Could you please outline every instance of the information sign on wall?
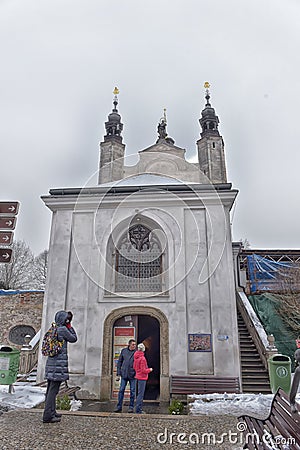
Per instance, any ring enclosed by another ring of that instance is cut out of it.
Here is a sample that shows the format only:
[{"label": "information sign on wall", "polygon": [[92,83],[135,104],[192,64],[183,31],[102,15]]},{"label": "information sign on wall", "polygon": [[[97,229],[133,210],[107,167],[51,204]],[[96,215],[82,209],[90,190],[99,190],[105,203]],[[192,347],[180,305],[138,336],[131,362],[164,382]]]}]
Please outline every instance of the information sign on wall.
[{"label": "information sign on wall", "polygon": [[[121,327],[114,327],[113,342],[113,378],[112,397],[117,398],[119,390],[120,382],[116,380],[117,376],[117,363],[122,349],[128,346],[128,341],[131,339],[135,339],[135,327],[131,326],[129,327],[123,326]],[[130,391],[129,386],[129,382],[126,388],[124,398],[129,398]]]}]

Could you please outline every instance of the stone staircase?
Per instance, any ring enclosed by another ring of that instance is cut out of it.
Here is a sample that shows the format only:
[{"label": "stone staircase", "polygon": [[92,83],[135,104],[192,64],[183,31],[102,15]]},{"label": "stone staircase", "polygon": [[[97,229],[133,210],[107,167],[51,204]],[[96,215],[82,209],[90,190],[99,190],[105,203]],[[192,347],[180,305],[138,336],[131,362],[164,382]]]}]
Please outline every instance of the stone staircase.
[{"label": "stone staircase", "polygon": [[242,393],[258,393],[267,394],[271,393],[268,371],[265,368],[261,360],[258,352],[252,338],[240,313],[238,311],[238,326],[240,349],[240,354],[242,377]]},{"label": "stone staircase", "polygon": [[36,385],[37,373],[37,366],[34,366],[28,374],[22,375],[18,375],[16,382],[15,381],[14,385],[25,385],[27,384]]}]

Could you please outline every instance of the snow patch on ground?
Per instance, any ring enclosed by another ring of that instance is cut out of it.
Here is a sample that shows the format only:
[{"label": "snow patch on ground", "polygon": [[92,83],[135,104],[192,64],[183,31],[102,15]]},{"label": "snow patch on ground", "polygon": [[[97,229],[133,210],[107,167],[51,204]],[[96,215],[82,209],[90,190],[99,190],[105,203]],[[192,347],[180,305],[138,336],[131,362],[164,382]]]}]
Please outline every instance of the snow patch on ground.
[{"label": "snow patch on ground", "polygon": [[71,400],[70,405],[71,403],[70,410],[71,411],[76,411],[80,409],[82,405],[82,402],[79,400]]},{"label": "snow patch on ground", "polygon": [[45,396],[46,388],[35,386],[29,385],[13,386],[13,392],[9,393],[9,385],[0,385],[0,401],[1,407],[5,407],[9,409],[24,408],[32,408],[40,404],[45,400]]},{"label": "snow patch on ground", "polygon": [[[188,396],[189,402],[189,411],[191,415],[233,415],[238,417],[242,415],[249,415],[260,418],[264,418],[267,417],[270,411],[271,405],[274,395],[272,394],[228,394],[217,394],[195,395]],[[300,394],[297,394],[296,401],[300,402]]]},{"label": "snow patch on ground", "polygon": [[[33,386],[25,383],[20,385],[13,385],[13,392],[9,393],[9,385],[0,385],[0,410],[5,411],[20,408],[30,409],[35,407],[42,403],[45,399],[46,387]],[[79,400],[71,400],[71,404],[70,411],[76,411],[80,409],[83,403]]]},{"label": "snow patch on ground", "polygon": [[[246,414],[261,418],[267,417],[269,413],[271,404],[273,398],[273,394],[220,394],[216,394],[196,395],[188,396],[189,402],[189,413],[192,415],[233,415],[238,417],[242,415]],[[24,385],[17,385],[13,386],[13,392],[9,394],[9,386],[5,385],[0,385],[0,410],[5,410],[21,408],[32,408],[37,406],[45,400],[46,387],[28,385],[24,383]],[[75,411],[81,408],[82,404],[81,400],[71,400],[71,410]],[[300,393],[298,393],[296,399],[300,404]]]}]

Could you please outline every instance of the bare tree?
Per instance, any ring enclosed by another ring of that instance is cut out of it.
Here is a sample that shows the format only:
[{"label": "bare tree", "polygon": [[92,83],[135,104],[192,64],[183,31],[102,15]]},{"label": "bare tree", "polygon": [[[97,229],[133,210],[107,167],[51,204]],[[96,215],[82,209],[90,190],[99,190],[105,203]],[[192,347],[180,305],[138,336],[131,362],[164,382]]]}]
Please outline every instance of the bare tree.
[{"label": "bare tree", "polygon": [[12,247],[13,250],[12,255],[11,262],[7,264],[0,264],[0,285],[2,289],[29,289],[33,288],[34,278],[34,257],[33,253],[27,244],[24,241],[18,240],[13,242]]},{"label": "bare tree", "polygon": [[48,250],[45,250],[42,252],[35,258],[34,262],[35,282],[36,288],[41,289],[45,289],[46,279],[47,275],[48,257]]},{"label": "bare tree", "polygon": [[295,264],[288,267],[282,269],[277,277],[278,283],[278,294],[275,296],[280,299],[280,306],[279,311],[284,321],[299,335],[300,311],[300,267]]},{"label": "bare tree", "polygon": [[239,241],[242,245],[244,250],[245,249],[249,249],[250,247],[250,243],[247,238],[242,239],[242,237]]}]

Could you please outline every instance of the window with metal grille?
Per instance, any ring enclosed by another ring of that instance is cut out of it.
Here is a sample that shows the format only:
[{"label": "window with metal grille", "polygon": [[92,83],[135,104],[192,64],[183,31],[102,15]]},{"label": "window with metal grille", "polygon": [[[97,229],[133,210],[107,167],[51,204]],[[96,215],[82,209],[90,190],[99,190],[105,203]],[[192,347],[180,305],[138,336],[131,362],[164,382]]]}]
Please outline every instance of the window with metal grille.
[{"label": "window with metal grille", "polygon": [[115,253],[115,261],[116,275],[115,290],[118,292],[160,292],[162,289],[162,253],[160,241],[155,234],[146,225],[138,224],[131,227],[123,236],[120,241]]}]

